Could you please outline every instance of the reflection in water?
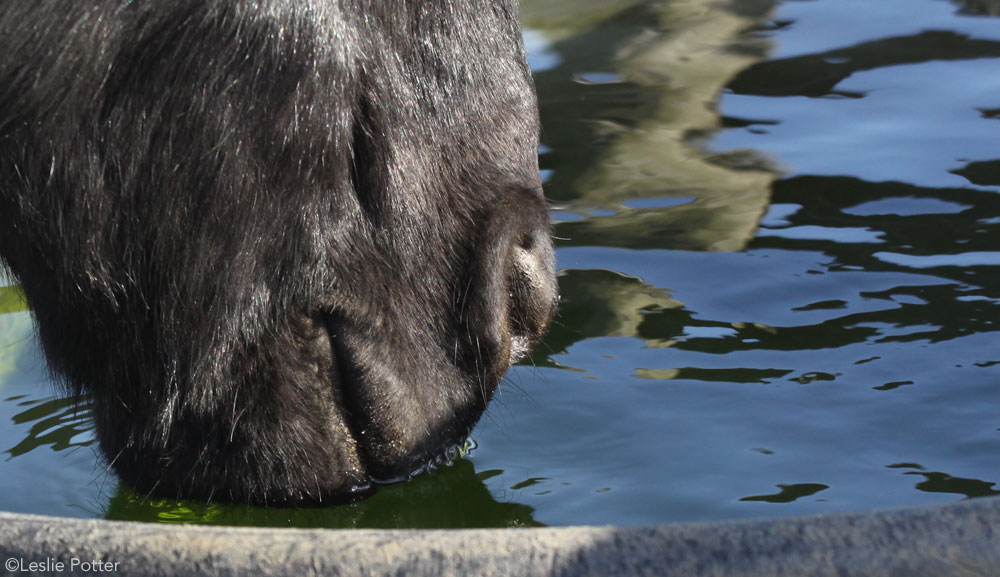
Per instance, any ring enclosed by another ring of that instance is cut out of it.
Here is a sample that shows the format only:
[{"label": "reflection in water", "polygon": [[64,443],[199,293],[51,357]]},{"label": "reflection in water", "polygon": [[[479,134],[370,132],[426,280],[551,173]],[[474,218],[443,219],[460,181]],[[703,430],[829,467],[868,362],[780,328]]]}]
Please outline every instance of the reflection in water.
[{"label": "reflection in water", "polygon": [[988,57],[1000,57],[1000,43],[970,38],[962,34],[948,31],[928,31],[907,37],[882,39],[836,50],[758,63],[743,70],[728,84],[727,89],[736,94],[776,96],[800,96],[817,97],[830,95],[863,98],[863,94],[839,91],[835,87],[848,77],[862,71],[899,65],[941,60],[964,60]]},{"label": "reflection in water", "polygon": [[0,286],[0,315],[28,310],[23,293],[18,286]]},{"label": "reflection in water", "polygon": [[950,493],[964,495],[969,498],[1000,495],[1000,491],[994,490],[996,483],[988,482],[975,479],[959,478],[940,472],[924,472],[922,465],[911,463],[898,463],[887,467],[893,469],[914,469],[914,471],[906,471],[905,475],[924,476],[925,480],[917,483],[916,488],[921,491],[936,493]]},{"label": "reflection in water", "polygon": [[781,492],[775,494],[744,497],[739,500],[745,502],[759,501],[773,503],[790,503],[799,499],[814,495],[829,488],[829,486],[815,483],[805,483],[801,484],[781,484],[777,485]]},{"label": "reflection in water", "polygon": [[793,370],[765,369],[758,369],[741,367],[731,368],[720,368],[714,369],[691,367],[685,367],[676,369],[637,369],[635,377],[654,380],[689,380],[737,383],[754,383],[767,384],[791,374]]},{"label": "reflection in water", "polygon": [[996,495],[1000,495],[1000,491],[994,490],[995,483],[974,479],[958,478],[944,473],[932,472],[927,473],[919,472],[910,472],[906,474],[924,476],[926,480],[917,484],[916,488],[921,491],[930,492],[960,494],[970,498]]},{"label": "reflection in water", "polygon": [[103,516],[113,520],[137,520],[151,522],[311,528],[473,528],[528,527],[541,525],[532,519],[532,509],[524,505],[497,501],[483,483],[496,472],[476,472],[471,462],[461,458],[453,464],[407,483],[383,487],[373,497],[361,502],[333,508],[276,509],[218,504],[207,505],[194,502],[144,498],[133,494],[128,488],[120,485],[107,506]]},{"label": "reflection in water", "polygon": [[27,408],[11,417],[15,424],[30,424],[27,436],[15,445],[5,451],[12,459],[40,447],[48,446],[55,451],[61,451],[73,447],[87,447],[93,445],[95,441],[92,435],[93,427],[90,403],[73,397],[33,400],[15,396],[4,400]]},{"label": "reflection in water", "polygon": [[[1000,56],[1000,28],[969,28],[927,14],[943,4],[935,0],[913,6],[903,1],[879,3],[879,14],[892,16],[880,39],[873,25],[854,34],[859,40],[838,46],[835,32],[817,39],[805,37],[797,20],[782,18],[782,9],[751,28],[750,37],[731,42],[732,53],[749,58],[725,77],[721,107],[728,114],[715,124],[670,115],[671,97],[683,101],[685,92],[662,76],[627,71],[642,64],[615,62],[606,66],[633,88],[627,100],[620,82],[612,93],[581,95],[580,106],[593,106],[604,97],[617,101],[616,116],[588,126],[597,137],[586,138],[582,122],[568,141],[549,135],[543,161],[561,207],[582,216],[557,222],[563,262],[561,322],[533,361],[536,366],[570,368],[612,390],[586,409],[627,416],[626,395],[650,406],[632,412],[633,425],[614,428],[656,439],[646,452],[620,442],[623,467],[633,452],[644,456],[645,481],[676,491],[676,499],[624,483],[653,502],[659,499],[667,518],[687,518],[684,508],[710,491],[693,486],[727,471],[728,495],[753,493],[735,486],[744,474],[761,481],[807,476],[824,483],[779,486],[781,493],[740,498],[739,502],[794,503],[802,512],[863,502],[866,507],[919,502],[927,494],[993,495],[992,483],[938,473],[914,472],[924,478],[914,489],[885,478],[876,465],[893,455],[923,455],[934,463],[990,476],[1000,444],[988,406],[997,402],[994,338],[1000,300],[998,171],[993,144],[998,107],[987,64],[965,65]],[[713,217],[669,206],[637,205],[632,199],[687,197],[695,200],[679,205],[732,215],[716,205],[754,206],[719,182],[739,182],[752,191],[761,175],[771,207],[744,222],[761,223],[749,242],[741,242],[740,225],[704,243],[692,231],[715,230]],[[732,449],[767,438],[769,460],[750,463]],[[910,101],[935,107],[935,123],[903,122]],[[676,130],[670,145],[658,146],[640,115]],[[794,4],[796,15],[836,13],[841,5],[831,1]],[[945,68],[971,96],[961,101],[933,79]],[[747,252],[732,256],[687,256],[676,249],[744,248]],[[574,171],[560,163],[581,147],[599,155]],[[593,356],[603,348],[629,366],[615,373]],[[676,172],[699,175],[712,185],[674,187]],[[785,56],[766,60],[767,41],[803,40],[781,47]],[[865,178],[871,174],[907,173],[909,184]],[[809,166],[844,166],[844,174],[812,174]],[[652,20],[648,2],[630,7],[635,18]],[[729,176],[684,165],[692,156]],[[963,177],[971,186],[939,186],[949,174]],[[661,30],[649,42],[669,44],[680,36]],[[789,150],[808,161],[801,170],[782,156]],[[845,22],[865,18],[843,9],[837,16]],[[636,339],[637,345],[610,343],[608,336]],[[966,3],[960,13],[982,12],[982,4]],[[826,489],[822,501],[800,499]],[[659,82],[663,101],[647,92]],[[844,156],[832,162],[823,155],[835,150]],[[730,517],[741,512],[711,503]],[[692,458],[706,471],[687,470]],[[893,140],[864,139],[885,132]],[[594,41],[590,51],[615,44]]]},{"label": "reflection in water", "polygon": [[950,0],[961,7],[958,13],[962,14],[980,16],[995,16],[1000,15],[1000,0]]},{"label": "reflection in water", "polygon": [[[951,288],[935,287],[900,289],[918,296],[937,297],[939,306],[923,307],[922,312],[939,315],[939,321],[948,324],[973,319],[989,322],[982,309],[992,306],[992,301],[985,302],[967,298],[975,294],[1000,295],[1000,281],[991,268],[970,268],[958,259],[949,263],[947,254],[986,253],[996,250],[1000,226],[1000,197],[992,192],[963,189],[943,189],[925,188],[894,182],[872,183],[849,177],[826,177],[803,176],[783,179],[775,183],[773,197],[775,203],[793,204],[802,208],[786,217],[786,228],[809,225],[835,231],[849,225],[879,232],[877,247],[834,242],[800,242],[763,235],[754,242],[755,247],[785,247],[789,249],[820,249],[832,258],[831,269],[855,267],[865,270],[905,271],[909,268],[933,269],[934,276],[955,281]],[[922,208],[902,215],[899,210],[883,214],[878,211],[857,211],[858,207],[890,202],[899,203],[906,199],[931,201],[917,205]],[[912,267],[891,263],[876,253],[889,253],[919,257],[936,257],[940,265]],[[926,211],[934,203],[944,209],[936,212]],[[957,314],[953,307],[969,307],[964,314]],[[990,330],[989,325],[980,324],[976,330]]]},{"label": "reflection in water", "polygon": [[[546,196],[556,201],[556,234],[567,245],[633,248],[678,248],[694,250],[739,250],[750,239],[767,202],[773,170],[766,159],[748,150],[706,156],[698,144],[719,128],[713,104],[729,76],[762,56],[767,43],[741,40],[740,31],[769,10],[772,2],[738,2],[732,11],[707,7],[706,1],[637,1],[585,2],[560,0],[522,3],[526,26],[548,30],[554,51],[564,55],[559,64],[536,73],[544,130],[541,166],[550,176],[546,183]],[[659,199],[646,206],[645,199]]]},{"label": "reflection in water", "polygon": [[967,163],[963,168],[950,171],[967,179],[970,183],[982,186],[1000,186],[1000,159],[993,161],[980,161]]},{"label": "reflection in water", "polygon": [[908,380],[904,381],[897,381],[886,383],[880,386],[871,387],[875,390],[881,390],[886,391],[895,389],[904,386],[913,385],[915,381]]},{"label": "reflection in water", "polygon": [[[553,366],[552,356],[566,352],[576,341],[606,336],[631,336],[640,334],[642,325],[649,323],[656,315],[681,310],[682,304],[672,299],[666,291],[645,283],[640,279],[609,270],[563,270],[559,278],[561,299],[559,316],[561,320],[552,326],[543,346],[538,347],[527,362],[537,366]],[[664,345],[674,341],[684,326],[684,319],[674,319],[668,332],[660,332],[651,339],[649,346]]]}]

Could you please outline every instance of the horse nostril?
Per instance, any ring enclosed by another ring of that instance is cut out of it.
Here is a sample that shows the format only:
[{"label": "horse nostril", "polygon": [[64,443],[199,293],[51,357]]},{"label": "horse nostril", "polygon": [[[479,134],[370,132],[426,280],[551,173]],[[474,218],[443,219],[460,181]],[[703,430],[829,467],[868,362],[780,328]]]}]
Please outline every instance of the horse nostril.
[{"label": "horse nostril", "polygon": [[498,379],[509,366],[524,356],[545,332],[554,313],[557,296],[554,252],[550,235],[550,218],[545,200],[537,189],[515,188],[498,200],[477,239],[480,250],[472,262],[471,277],[460,306],[469,348],[472,352],[469,363],[476,373],[491,373]]},{"label": "horse nostril", "polygon": [[543,231],[535,231],[520,236],[509,252],[507,267],[510,306],[509,310],[512,345],[512,361],[524,356],[533,344],[545,331],[554,313],[557,298],[557,286],[554,269],[554,255],[547,228]]},{"label": "horse nostril", "polygon": [[520,236],[517,247],[528,252],[532,251],[535,245],[535,235],[530,233]]}]

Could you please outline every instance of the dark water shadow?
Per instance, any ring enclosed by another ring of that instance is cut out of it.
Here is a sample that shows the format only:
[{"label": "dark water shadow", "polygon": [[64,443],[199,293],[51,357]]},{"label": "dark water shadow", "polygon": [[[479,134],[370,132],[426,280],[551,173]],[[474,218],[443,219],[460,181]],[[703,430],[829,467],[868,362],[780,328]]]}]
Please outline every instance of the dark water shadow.
[{"label": "dark water shadow", "polygon": [[4,401],[21,404],[25,408],[11,418],[17,424],[31,424],[26,437],[5,451],[9,459],[15,458],[41,447],[49,447],[54,451],[61,451],[75,447],[87,447],[93,445],[95,441],[91,433],[94,427],[89,402],[72,397],[33,400],[10,398]]},{"label": "dark water shadow", "polygon": [[[759,235],[751,244],[751,248],[780,248],[786,250],[818,250],[831,257],[830,270],[840,270],[850,267],[871,271],[898,271],[927,272],[963,285],[974,284],[986,289],[995,296],[1000,296],[1000,279],[991,266],[979,266],[956,260],[952,264],[945,260],[924,260],[920,258],[938,255],[993,252],[1000,246],[1000,196],[993,192],[958,188],[930,188],[895,182],[868,182],[853,177],[833,176],[799,176],[776,181],[772,191],[773,203],[801,206],[771,235]],[[876,214],[859,214],[851,208],[877,201],[895,199],[925,199],[958,207],[945,213],[936,209],[923,214],[902,214],[892,211]],[[875,243],[839,242],[835,240],[791,238],[780,231],[808,225],[835,231],[847,228],[861,228],[873,231],[879,237]],[[953,307],[984,306],[981,301],[963,302],[952,298],[934,307],[924,307],[959,322],[984,318],[978,314],[959,314]],[[979,330],[993,330],[985,323],[974,327]],[[893,258],[888,255],[906,255],[912,259]]]},{"label": "dark water shadow", "polygon": [[1000,495],[1000,491],[995,489],[997,483],[977,479],[957,477],[941,472],[931,472],[925,471],[922,465],[915,463],[897,463],[886,468],[907,470],[902,474],[925,477],[923,481],[917,482],[915,486],[917,490],[929,493],[943,493],[963,495],[968,499]]},{"label": "dark water shadow", "polygon": [[263,526],[309,528],[439,529],[476,528],[535,527],[543,526],[533,519],[533,509],[525,505],[500,501],[489,490],[484,481],[500,473],[496,471],[475,472],[473,463],[466,459],[459,459],[451,465],[404,483],[381,487],[372,497],[357,503],[326,508],[268,508],[150,498],[136,495],[122,484],[111,497],[103,514],[106,519],[164,523],[186,523],[237,526]]},{"label": "dark water shadow", "polygon": [[803,483],[801,484],[780,484],[776,486],[781,490],[774,494],[750,496],[739,499],[744,502],[751,502],[756,501],[772,503],[790,503],[802,498],[808,497],[830,488],[828,485],[813,483]]},{"label": "dark water shadow", "polygon": [[995,490],[996,483],[975,479],[956,477],[940,472],[910,472],[905,474],[924,476],[925,480],[916,484],[915,488],[921,491],[933,493],[946,493],[963,495],[969,498],[976,498],[1000,495],[1000,491]]},{"label": "dark water shadow", "polygon": [[983,186],[1000,186],[1000,160],[994,160],[992,161],[977,161],[968,163],[960,169],[949,171],[952,173],[966,178],[972,184]]},{"label": "dark water shadow", "polygon": [[963,60],[1000,57],[1000,42],[975,39],[954,31],[927,31],[911,36],[881,39],[827,52],[765,61],[752,65],[735,76],[726,88],[736,94],[769,96],[796,96],[819,97],[830,95],[859,97],[864,95],[836,92],[834,87],[848,77],[859,72],[885,67],[945,60]]},{"label": "dark water shadow", "polygon": [[1000,16],[1000,1],[996,0],[949,0],[959,7],[958,14],[973,16]]}]

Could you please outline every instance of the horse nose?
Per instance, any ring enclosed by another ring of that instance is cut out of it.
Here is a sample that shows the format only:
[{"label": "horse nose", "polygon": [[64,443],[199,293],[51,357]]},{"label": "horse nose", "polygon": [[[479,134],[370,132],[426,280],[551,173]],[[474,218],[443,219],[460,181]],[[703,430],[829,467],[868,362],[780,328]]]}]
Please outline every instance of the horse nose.
[{"label": "horse nose", "polygon": [[[538,215],[523,219],[526,229],[512,239],[512,245],[507,254],[507,260],[503,265],[506,270],[512,347],[512,362],[525,355],[546,330],[552,318],[558,298],[558,287],[555,274],[553,245],[549,231],[547,210],[537,211]],[[542,214],[546,215],[543,222],[538,216]]]},{"label": "horse nose", "polygon": [[484,228],[478,274],[480,302],[471,304],[469,314],[485,322],[483,334],[487,337],[487,345],[495,346],[498,360],[498,369],[502,371],[525,355],[546,331],[553,316],[558,299],[558,289],[555,272],[555,257],[551,238],[548,206],[538,189],[518,189],[510,193],[499,201]]}]

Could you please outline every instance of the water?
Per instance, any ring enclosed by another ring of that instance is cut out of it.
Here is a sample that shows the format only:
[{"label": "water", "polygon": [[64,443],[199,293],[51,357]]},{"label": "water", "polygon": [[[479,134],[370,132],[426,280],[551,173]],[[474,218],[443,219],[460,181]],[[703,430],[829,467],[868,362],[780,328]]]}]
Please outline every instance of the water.
[{"label": "water", "polygon": [[1000,164],[995,147],[1000,130],[1000,26],[996,2],[928,0],[733,1],[524,0],[526,36],[539,90],[544,127],[540,159],[555,224],[563,301],[557,325],[530,359],[513,370],[474,436],[477,444],[463,460],[411,483],[384,488],[369,501],[335,509],[274,510],[149,500],[129,494],[98,462],[86,407],[75,408],[52,387],[13,290],[0,295],[0,510],[155,521],[323,527],[475,527],[662,522],[780,516],[942,502],[996,494],[1000,467],[1000,350],[995,335],[1000,315]]}]

